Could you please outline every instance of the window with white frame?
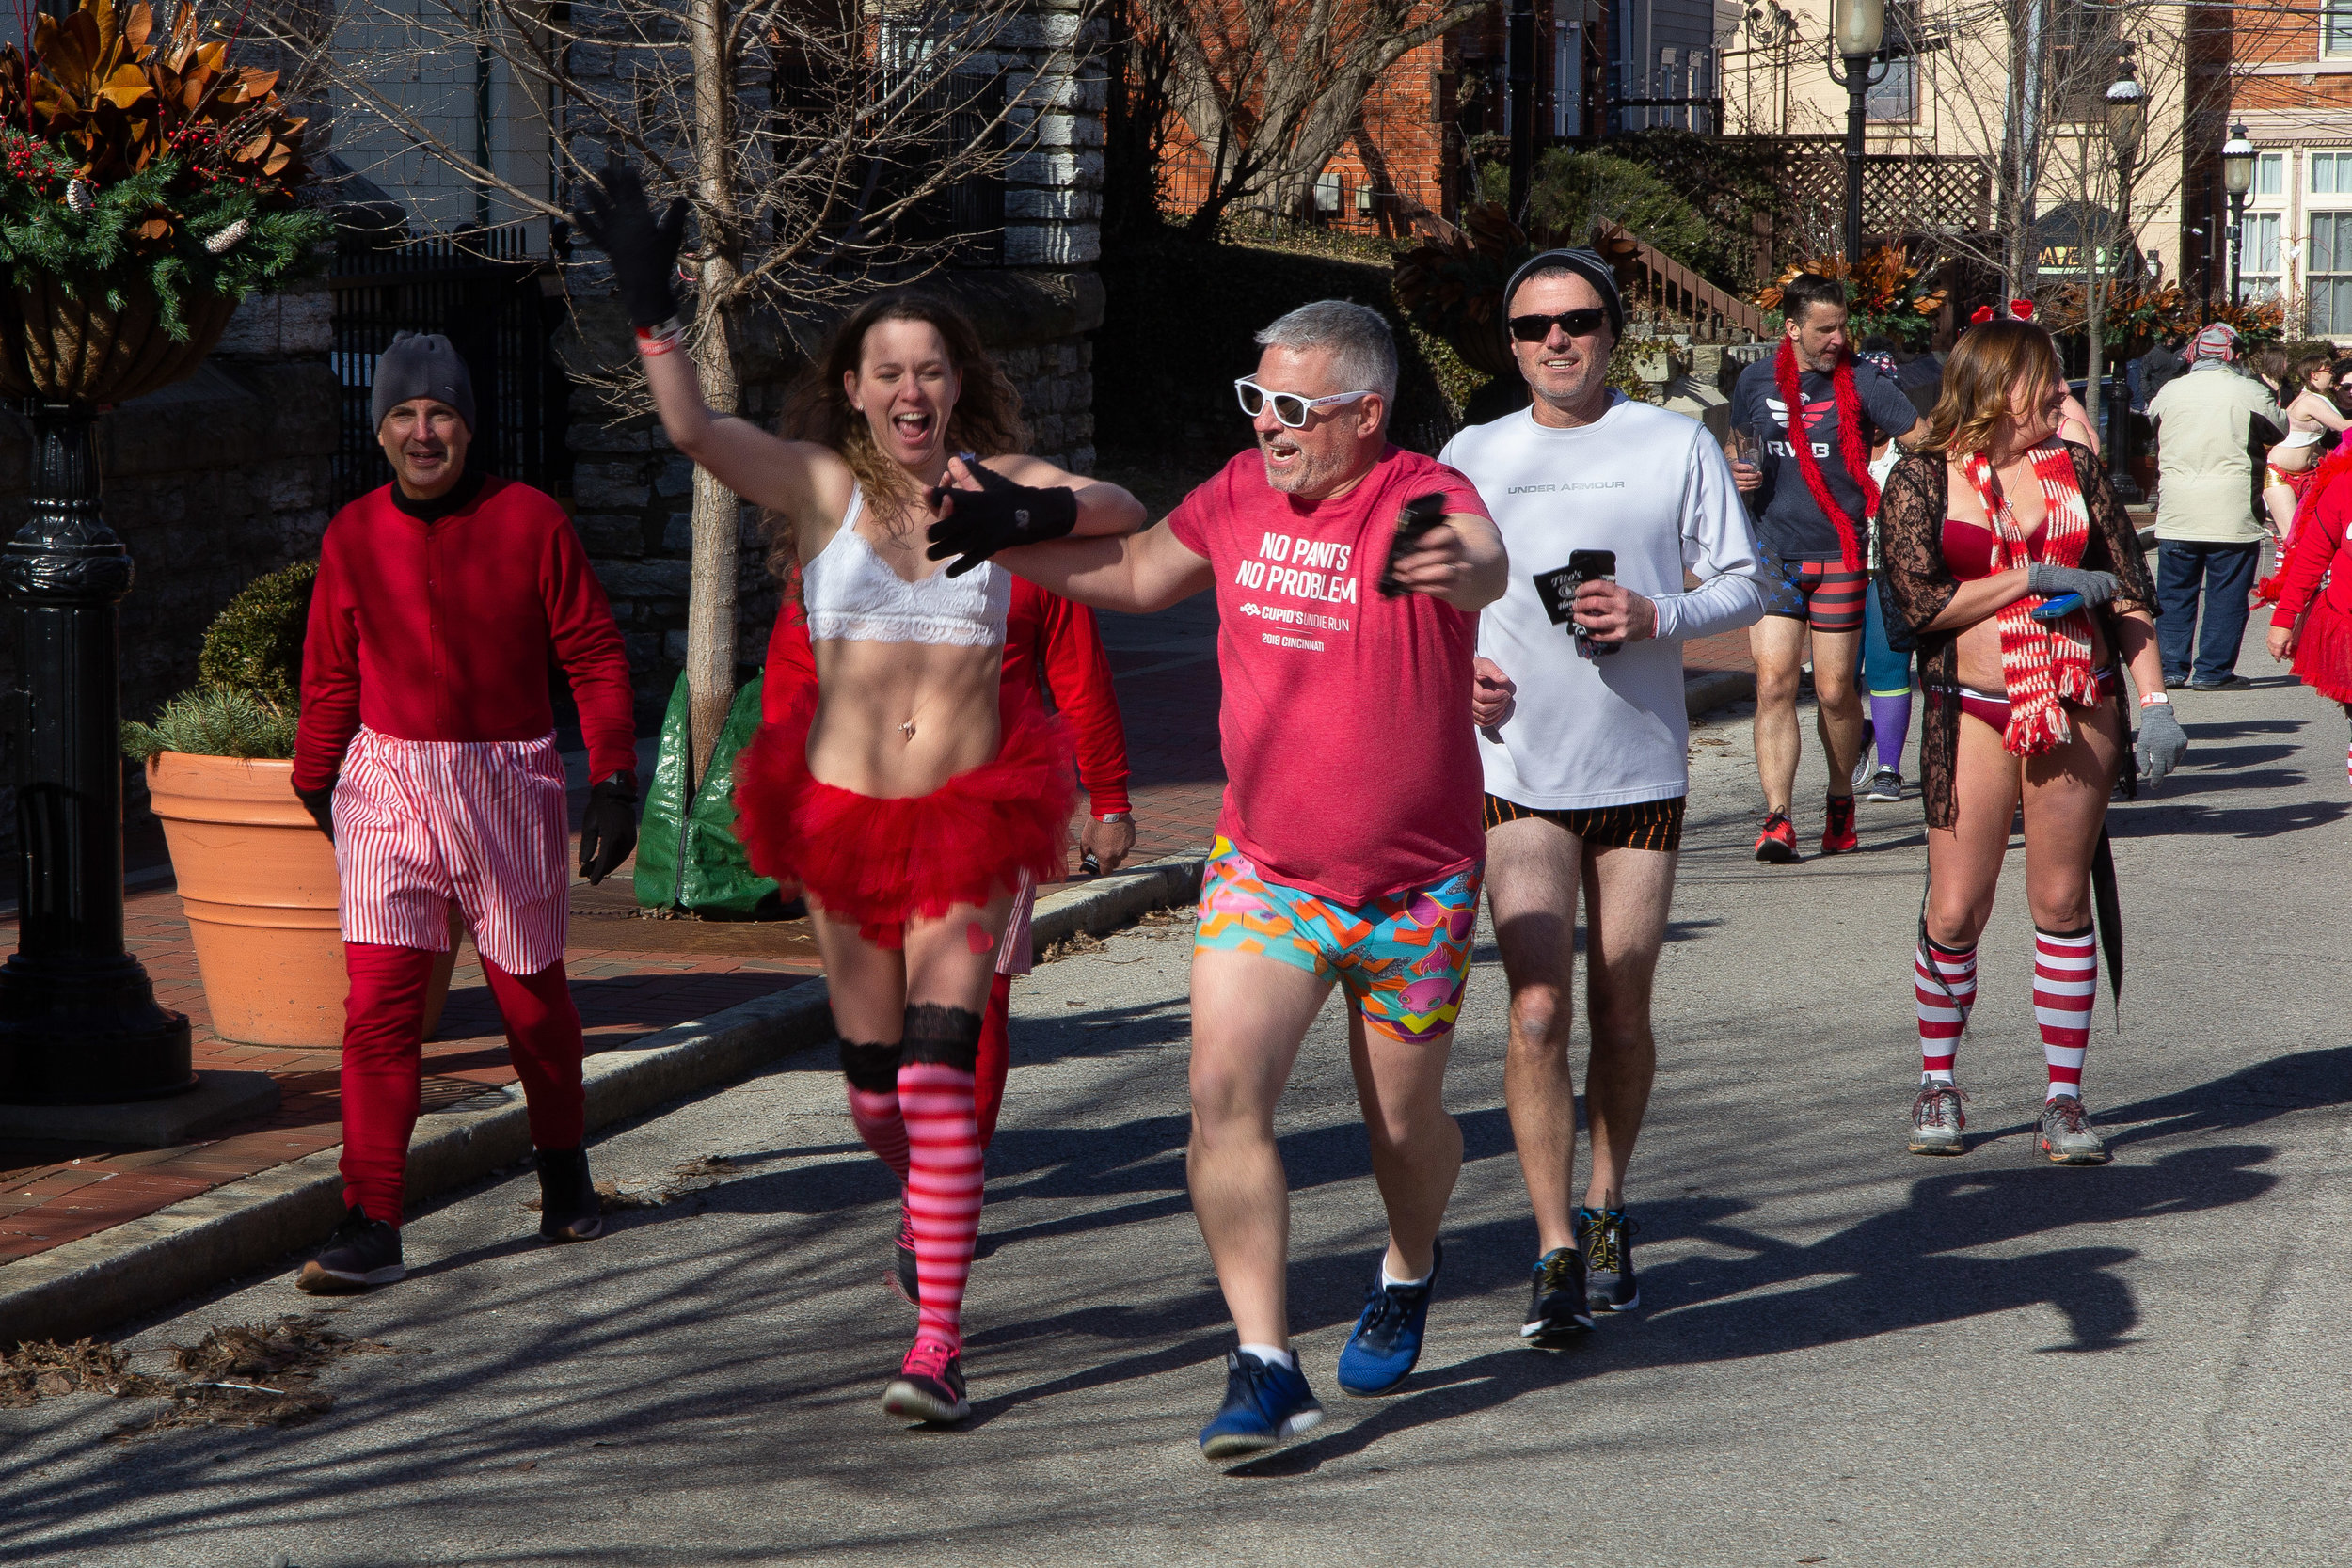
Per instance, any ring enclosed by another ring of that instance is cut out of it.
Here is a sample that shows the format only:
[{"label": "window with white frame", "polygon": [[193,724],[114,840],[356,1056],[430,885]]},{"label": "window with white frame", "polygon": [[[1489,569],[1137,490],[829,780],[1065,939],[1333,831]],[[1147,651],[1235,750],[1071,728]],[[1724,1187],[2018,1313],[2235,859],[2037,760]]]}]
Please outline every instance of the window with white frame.
[{"label": "window with white frame", "polygon": [[2241,240],[2240,274],[2244,296],[2249,300],[2264,300],[2275,297],[2280,289],[2281,213],[2249,212],[2244,214]]},{"label": "window with white frame", "polygon": [[2280,196],[2283,192],[2284,177],[2284,154],[2280,152],[2265,152],[2258,155],[2252,194],[2257,199]]},{"label": "window with white frame", "polygon": [[2311,217],[2307,257],[2306,292],[2309,308],[2309,330],[2315,336],[2352,336],[2352,211],[2313,213]]},{"label": "window with white frame", "polygon": [[2309,192],[2316,196],[2352,196],[2352,151],[2315,151],[2309,154],[2310,168]]},{"label": "window with white frame", "polygon": [[2323,0],[2321,26],[2321,54],[2328,56],[2352,55],[2352,0]]}]

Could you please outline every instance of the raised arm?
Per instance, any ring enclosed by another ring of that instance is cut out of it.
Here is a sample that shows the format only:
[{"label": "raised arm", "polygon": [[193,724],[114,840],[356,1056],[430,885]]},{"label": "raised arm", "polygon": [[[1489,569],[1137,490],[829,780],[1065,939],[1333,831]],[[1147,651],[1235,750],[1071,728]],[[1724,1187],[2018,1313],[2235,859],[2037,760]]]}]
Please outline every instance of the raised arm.
[{"label": "raised arm", "polygon": [[1007,568],[1046,589],[1095,608],[1139,613],[1154,612],[1212,586],[1211,562],[1180,543],[1165,521],[1137,534],[1067,539],[1005,550],[997,559]]},{"label": "raised arm", "polygon": [[[1144,528],[1150,519],[1142,503],[1123,487],[1106,482],[1072,474],[1035,456],[1013,454],[984,460],[982,466],[1019,485],[1031,488],[1061,488],[1074,493],[1078,512],[1072,536],[1134,533]],[[966,466],[960,457],[949,462],[950,481],[965,488]]]}]

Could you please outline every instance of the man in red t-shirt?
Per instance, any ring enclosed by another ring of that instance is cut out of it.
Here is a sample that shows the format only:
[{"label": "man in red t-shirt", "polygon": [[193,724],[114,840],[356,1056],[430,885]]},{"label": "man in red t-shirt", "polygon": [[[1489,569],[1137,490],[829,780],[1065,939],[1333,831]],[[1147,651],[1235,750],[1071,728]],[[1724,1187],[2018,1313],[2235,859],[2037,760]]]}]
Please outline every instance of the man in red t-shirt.
[{"label": "man in red t-shirt", "polygon": [[[1136,829],[1127,788],[1128,770],[1123,734],[1109,662],[1091,610],[1016,577],[1008,615],[1002,683],[1042,689],[1073,731],[1080,780],[1089,799],[1080,846],[1103,872],[1116,869],[1135,845]],[[994,979],[978,1045],[975,1071],[977,1131],[982,1149],[992,1141],[1009,1072],[1009,981],[1032,968],[1031,913],[1036,893],[1026,881],[998,948]],[[778,722],[817,677],[805,618],[797,602],[787,599],[772,628],[763,677],[763,721]],[[910,1301],[917,1300],[918,1287],[911,1215],[902,1212],[893,1274],[896,1288]]]},{"label": "man in red t-shirt", "polygon": [[541,1235],[551,1243],[589,1240],[603,1230],[583,1144],[582,1033],[563,964],[570,879],[564,768],[556,746],[548,673],[560,666],[575,696],[593,784],[580,838],[580,874],[596,882],[627,858],[636,842],[634,695],[626,652],[606,597],[568,517],[548,495],[468,467],[475,406],[468,370],[445,337],[402,333],[379,358],[372,392],[378,436],[396,478],[341,510],[326,531],[307,626],[293,788],[335,846],[349,980],[341,1080],[346,1216],[296,1281],[312,1293],[349,1293],[401,1279],[404,1171],[419,1107],[423,1015],[433,960],[452,944],[452,907],[471,933],[524,1089],[542,1196]]},{"label": "man in red t-shirt", "polygon": [[[1272,1116],[1306,1033],[1336,981],[1347,992],[1351,1053],[1391,1235],[1367,1307],[1339,1362],[1342,1387],[1364,1395],[1395,1388],[1415,1363],[1439,1255],[1438,1232],[1461,1161],[1460,1131],[1442,1107],[1442,1076],[1470,958],[1484,848],[1481,767],[1468,709],[1477,610],[1504,593],[1507,565],[1500,537],[1472,486],[1454,470],[1387,443],[1397,356],[1386,321],[1363,306],[1326,300],[1295,310],[1258,335],[1262,360],[1236,387],[1259,442],[1143,533],[1009,548],[1002,564],[1081,603],[1146,613],[1214,586],[1220,618],[1221,741],[1229,783],[1202,887],[1193,973],[1191,1196],[1242,1344],[1229,1356],[1226,1402],[1200,1439],[1212,1460],[1264,1449],[1312,1428],[1322,1414],[1288,1347],[1285,1287],[1288,1198]],[[984,553],[952,516],[934,528],[935,555]],[[1407,502],[1435,524],[1391,560]]]}]

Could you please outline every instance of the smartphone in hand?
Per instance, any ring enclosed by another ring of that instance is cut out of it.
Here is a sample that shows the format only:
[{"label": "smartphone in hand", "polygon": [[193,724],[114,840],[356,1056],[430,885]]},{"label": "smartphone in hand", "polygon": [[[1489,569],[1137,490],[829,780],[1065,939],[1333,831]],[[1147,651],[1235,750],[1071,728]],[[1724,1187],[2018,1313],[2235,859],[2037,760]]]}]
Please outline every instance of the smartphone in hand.
[{"label": "smartphone in hand", "polygon": [[1382,596],[1393,598],[1409,591],[1394,578],[1397,562],[1413,551],[1422,537],[1441,524],[1445,515],[1446,495],[1442,492],[1433,492],[1413,498],[1402,509],[1388,559],[1377,585]]}]

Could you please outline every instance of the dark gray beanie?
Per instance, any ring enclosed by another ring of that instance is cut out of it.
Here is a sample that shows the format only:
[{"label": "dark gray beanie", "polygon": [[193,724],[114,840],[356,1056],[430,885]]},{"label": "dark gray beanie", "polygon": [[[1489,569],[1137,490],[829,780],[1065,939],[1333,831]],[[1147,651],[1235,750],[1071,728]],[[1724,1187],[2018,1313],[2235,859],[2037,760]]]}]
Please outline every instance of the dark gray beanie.
[{"label": "dark gray beanie", "polygon": [[1544,251],[1526,261],[1514,272],[1502,295],[1506,327],[1511,300],[1520,284],[1533,274],[1543,271],[1570,270],[1585,279],[1597,292],[1609,320],[1613,337],[1623,337],[1626,311],[1613,268],[1597,252],[1588,248],[1565,248]]},{"label": "dark gray beanie", "polygon": [[372,417],[377,430],[390,411],[401,404],[420,397],[435,399],[455,408],[470,431],[476,427],[474,394],[468,367],[445,336],[402,331],[377,358],[372,394]]}]

